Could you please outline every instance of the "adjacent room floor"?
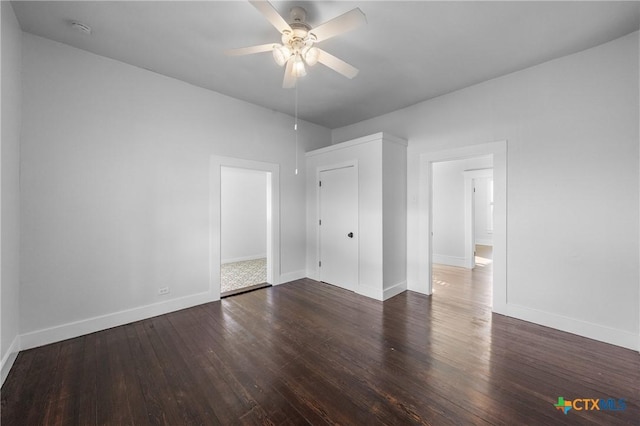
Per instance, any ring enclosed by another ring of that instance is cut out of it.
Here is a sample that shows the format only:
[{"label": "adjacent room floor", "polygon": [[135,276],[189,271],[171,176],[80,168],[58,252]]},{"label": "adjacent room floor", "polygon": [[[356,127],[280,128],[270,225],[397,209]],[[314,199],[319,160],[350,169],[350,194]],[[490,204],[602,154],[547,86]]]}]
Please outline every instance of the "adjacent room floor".
[{"label": "adjacent room floor", "polygon": [[[341,424],[350,425],[403,424],[463,425],[474,424],[541,425],[564,424],[637,424],[640,411],[640,355],[636,352],[492,313],[477,295],[487,294],[486,281],[462,275],[460,271],[442,271],[434,298],[408,291],[382,303],[327,284],[305,279],[248,293],[20,353],[2,389],[2,425],[95,424],[158,424],[181,425],[204,424]],[[571,410],[566,414],[555,408],[559,398],[624,398],[625,410],[614,411]]]},{"label": "adjacent room floor", "polygon": [[251,289],[261,287],[266,285],[267,277],[267,273],[266,258],[221,264],[221,295],[225,296],[234,294]]},{"label": "adjacent room floor", "polygon": [[493,249],[491,246],[481,245],[476,245],[476,254],[475,258],[476,266],[473,270],[434,263],[432,266],[433,282],[433,292],[437,299],[440,296],[451,298],[460,298],[475,305],[477,309],[482,309],[483,305],[489,313],[492,302],[492,279],[493,269],[492,265]]}]

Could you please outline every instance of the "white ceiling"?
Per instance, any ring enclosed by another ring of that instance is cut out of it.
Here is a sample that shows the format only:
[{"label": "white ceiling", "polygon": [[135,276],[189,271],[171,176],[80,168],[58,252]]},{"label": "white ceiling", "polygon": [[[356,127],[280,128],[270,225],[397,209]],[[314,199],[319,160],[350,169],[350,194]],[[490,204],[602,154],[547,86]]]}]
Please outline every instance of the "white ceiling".
[{"label": "white ceiling", "polygon": [[[299,81],[300,118],[331,128],[336,128],[396,110],[452,91],[600,44],[639,30],[640,2],[492,2],[314,1],[274,1],[273,5],[285,18],[293,5],[301,5],[308,11],[308,23],[314,26],[358,6],[367,15],[367,26],[321,43],[320,47],[359,68],[361,73],[352,81],[319,64],[309,70],[309,74]],[[25,31],[140,67],[278,111],[294,114],[294,89],[281,89],[283,69],[277,66],[269,53],[238,57],[224,56],[224,49],[277,42],[280,35],[253,6],[244,1],[166,1],[100,2],[90,1],[68,2],[61,1],[39,2],[12,2],[21,27]],[[78,20],[92,27],[93,33],[89,37],[71,28],[70,20]]]}]

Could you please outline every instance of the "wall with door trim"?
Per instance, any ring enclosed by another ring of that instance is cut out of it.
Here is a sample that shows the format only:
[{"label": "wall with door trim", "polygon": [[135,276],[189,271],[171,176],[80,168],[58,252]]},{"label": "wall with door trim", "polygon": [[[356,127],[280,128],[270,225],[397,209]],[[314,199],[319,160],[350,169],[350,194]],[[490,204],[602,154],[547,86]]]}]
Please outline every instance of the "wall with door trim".
[{"label": "wall with door trim", "polygon": [[[294,279],[305,275],[305,170],[295,176],[295,137],[290,116],[250,104],[161,75],[32,35],[23,33],[23,123],[21,173],[22,241],[20,313],[20,331],[24,349],[209,301],[215,296],[210,291],[212,265],[210,244],[212,232],[219,233],[219,226],[211,222],[211,157],[216,155],[268,162],[280,166],[281,251],[279,264],[282,276]],[[330,130],[302,121],[299,125],[299,162],[305,151],[325,146],[330,142]],[[170,294],[161,296],[157,290],[169,286]]]},{"label": "wall with door trim", "polygon": [[410,289],[424,288],[419,276],[417,243],[410,240],[419,230],[418,196],[420,154],[480,144],[491,141],[508,140],[507,246],[508,300],[513,316],[627,347],[640,349],[640,337],[639,186],[639,32],[611,42],[451,93],[374,119],[332,130],[333,141],[338,142],[380,130],[409,139],[408,156],[408,284]]}]

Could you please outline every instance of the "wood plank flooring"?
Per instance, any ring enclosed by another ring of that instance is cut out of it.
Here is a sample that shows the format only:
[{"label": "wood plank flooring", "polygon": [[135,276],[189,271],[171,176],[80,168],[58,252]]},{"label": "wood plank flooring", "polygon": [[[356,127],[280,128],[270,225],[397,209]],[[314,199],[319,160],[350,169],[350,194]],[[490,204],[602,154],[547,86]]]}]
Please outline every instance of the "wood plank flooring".
[{"label": "wood plank flooring", "polygon": [[[432,298],[409,291],[382,303],[321,283],[306,279],[253,292],[20,353],[1,391],[1,425],[141,425],[332,424],[355,425],[394,424],[471,425],[640,424],[640,355],[635,352],[491,313],[489,307],[488,265],[470,272],[460,268],[434,267],[435,292]],[[625,411],[557,411],[554,406],[560,396],[568,400],[579,398],[625,398]]]}]

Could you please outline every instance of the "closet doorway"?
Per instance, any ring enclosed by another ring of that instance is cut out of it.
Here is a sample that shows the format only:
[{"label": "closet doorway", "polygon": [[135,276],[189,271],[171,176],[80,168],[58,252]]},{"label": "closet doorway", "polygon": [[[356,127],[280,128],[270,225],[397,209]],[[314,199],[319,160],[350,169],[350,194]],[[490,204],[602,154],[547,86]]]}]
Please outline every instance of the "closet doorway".
[{"label": "closet doorway", "polygon": [[319,239],[320,243],[319,256],[319,275],[321,281],[344,288],[351,291],[355,290],[358,284],[359,272],[358,185],[358,178],[357,167],[351,166],[320,170],[319,175]]}]

